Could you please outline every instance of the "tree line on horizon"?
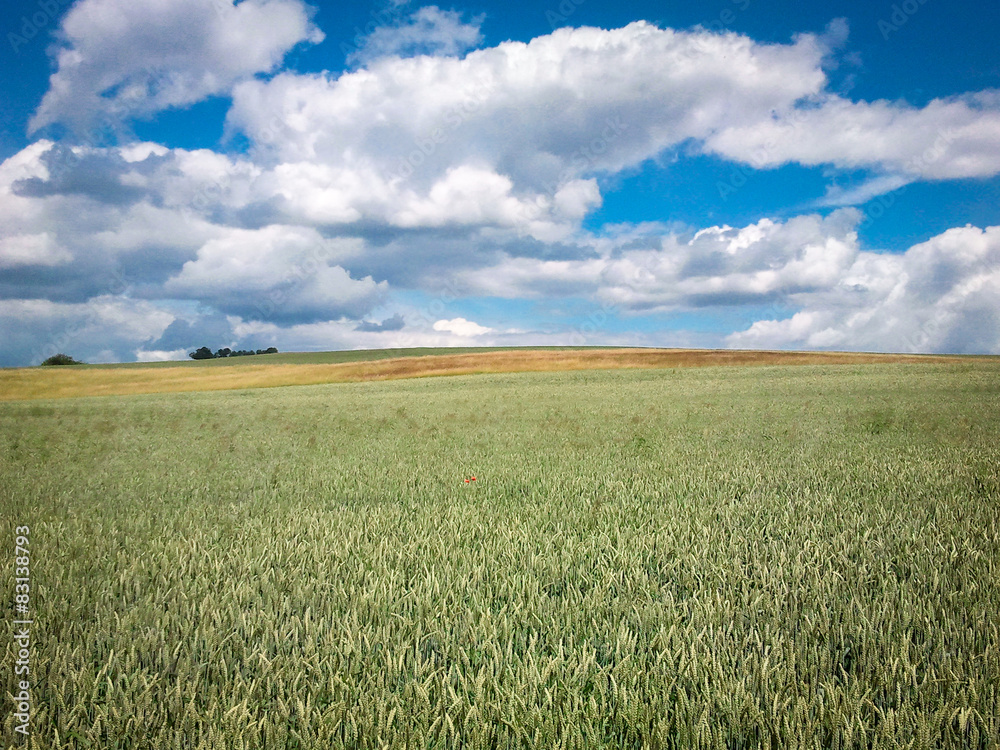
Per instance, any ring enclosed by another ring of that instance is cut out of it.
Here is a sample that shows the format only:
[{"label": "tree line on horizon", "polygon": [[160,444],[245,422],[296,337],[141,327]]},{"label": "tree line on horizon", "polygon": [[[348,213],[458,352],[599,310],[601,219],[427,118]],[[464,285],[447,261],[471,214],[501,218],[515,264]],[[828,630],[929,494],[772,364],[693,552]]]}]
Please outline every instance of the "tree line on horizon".
[{"label": "tree line on horizon", "polygon": [[274,347],[270,347],[266,349],[248,350],[232,350],[228,347],[220,349],[214,352],[207,347],[203,346],[193,352],[189,353],[189,357],[196,360],[200,360],[241,356],[248,356],[264,354],[274,354],[278,353],[278,349]]}]

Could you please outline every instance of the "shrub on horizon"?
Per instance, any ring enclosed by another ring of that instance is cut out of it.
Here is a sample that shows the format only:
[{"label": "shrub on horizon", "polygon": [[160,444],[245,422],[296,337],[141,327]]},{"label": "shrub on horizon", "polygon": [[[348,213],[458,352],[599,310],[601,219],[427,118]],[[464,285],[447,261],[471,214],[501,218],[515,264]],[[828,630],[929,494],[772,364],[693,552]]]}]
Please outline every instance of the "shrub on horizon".
[{"label": "shrub on horizon", "polygon": [[65,354],[57,353],[40,363],[40,366],[51,366],[74,365],[87,364],[83,362],[75,360],[70,356]]}]

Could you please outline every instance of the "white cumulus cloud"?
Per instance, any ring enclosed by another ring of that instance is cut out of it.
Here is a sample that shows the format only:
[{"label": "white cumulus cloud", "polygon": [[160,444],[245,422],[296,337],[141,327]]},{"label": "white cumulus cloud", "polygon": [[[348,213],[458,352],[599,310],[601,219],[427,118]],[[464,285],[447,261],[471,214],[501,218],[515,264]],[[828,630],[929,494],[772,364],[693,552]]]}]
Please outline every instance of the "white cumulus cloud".
[{"label": "white cumulus cloud", "polygon": [[57,121],[83,129],[99,121],[114,125],[130,117],[145,116],[167,108],[186,106],[212,95],[227,93],[234,83],[259,73],[273,71],[290,49],[300,42],[320,42],[324,34],[310,22],[309,8],[299,0],[244,0],[236,5],[232,0],[80,0],[68,12],[60,25],[56,72],[51,76],[49,89],[29,125],[32,132]]},{"label": "white cumulus cloud", "polygon": [[13,235],[5,237],[0,237],[0,268],[31,265],[46,266],[55,266],[71,261],[73,256],[64,248],[60,247],[49,233],[43,232],[38,234],[22,235]]},{"label": "white cumulus cloud", "polygon": [[1000,227],[978,227],[954,228],[908,249],[905,253],[892,255],[861,252],[835,282],[794,298],[803,309],[789,319],[757,321],[746,330],[729,335],[728,341],[732,346],[759,348],[809,348],[921,352],[1000,353]]},{"label": "white cumulus cloud", "polygon": [[187,262],[164,286],[166,292],[177,297],[209,300],[216,309],[245,317],[294,321],[330,320],[346,315],[356,318],[363,316],[383,298],[389,286],[384,282],[377,282],[369,276],[358,280],[335,261],[358,253],[359,240],[325,240],[313,229],[274,225],[257,230],[232,229],[206,243],[198,251],[196,259]]},{"label": "white cumulus cloud", "polygon": [[485,327],[464,318],[459,317],[449,320],[438,320],[433,325],[433,330],[435,331],[451,333],[461,337],[473,337],[494,332],[493,328]]},{"label": "white cumulus cloud", "polygon": [[1000,172],[1000,99],[993,91],[933,101],[920,109],[901,102],[854,102],[831,94],[808,106],[787,107],[772,117],[755,121],[729,124],[706,139],[706,149],[727,158],[752,164],[756,167],[772,167],[793,162],[810,166],[827,164],[846,169],[873,167],[893,173],[890,184],[883,185],[883,192],[915,179],[947,179],[990,176]]},{"label": "white cumulus cloud", "polygon": [[483,39],[479,28],[485,17],[477,16],[468,23],[463,21],[461,13],[453,10],[443,10],[434,5],[422,7],[404,19],[391,24],[378,26],[360,42],[360,46],[348,54],[347,61],[351,63],[365,63],[385,56],[410,56],[421,54],[456,56],[478,45]]}]

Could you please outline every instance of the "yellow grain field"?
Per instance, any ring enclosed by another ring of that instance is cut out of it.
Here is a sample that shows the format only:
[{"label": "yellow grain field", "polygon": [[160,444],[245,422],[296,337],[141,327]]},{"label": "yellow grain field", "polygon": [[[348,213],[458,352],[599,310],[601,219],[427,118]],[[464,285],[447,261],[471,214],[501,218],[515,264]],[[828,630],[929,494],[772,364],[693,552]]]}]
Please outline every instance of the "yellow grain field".
[{"label": "yellow grain field", "polygon": [[0,401],[194,391],[209,391],[472,374],[584,370],[591,369],[699,367],[706,366],[871,364],[956,362],[962,357],[862,353],[619,348],[615,349],[546,350],[524,349],[407,357],[326,364],[241,364],[235,367],[213,368],[184,366],[74,367],[26,368],[0,370]]}]

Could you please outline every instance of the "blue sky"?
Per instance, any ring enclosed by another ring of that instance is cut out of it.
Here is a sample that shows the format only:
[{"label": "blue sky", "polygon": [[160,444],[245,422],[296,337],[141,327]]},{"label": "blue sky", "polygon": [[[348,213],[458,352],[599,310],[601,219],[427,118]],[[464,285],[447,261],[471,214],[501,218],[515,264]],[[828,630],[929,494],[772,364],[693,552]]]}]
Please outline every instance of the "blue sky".
[{"label": "blue sky", "polygon": [[1000,56],[994,52],[1000,5],[974,2],[834,2],[818,4],[733,0],[697,3],[566,1],[422,5],[416,2],[305,3],[300,0],[15,0],[2,23],[0,80],[0,366],[30,365],[59,350],[90,362],[178,359],[199,346],[304,350],[414,346],[573,344],[1000,353]]}]

